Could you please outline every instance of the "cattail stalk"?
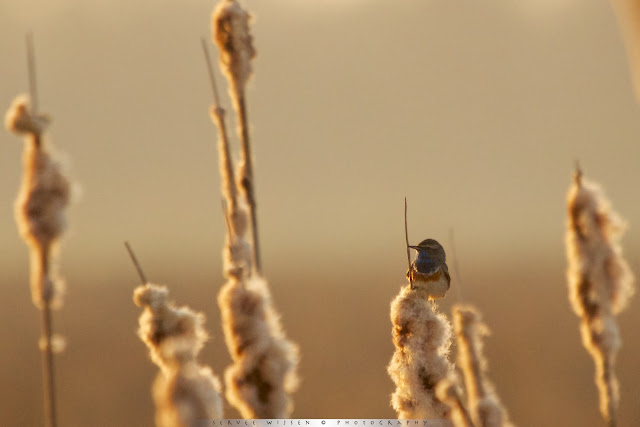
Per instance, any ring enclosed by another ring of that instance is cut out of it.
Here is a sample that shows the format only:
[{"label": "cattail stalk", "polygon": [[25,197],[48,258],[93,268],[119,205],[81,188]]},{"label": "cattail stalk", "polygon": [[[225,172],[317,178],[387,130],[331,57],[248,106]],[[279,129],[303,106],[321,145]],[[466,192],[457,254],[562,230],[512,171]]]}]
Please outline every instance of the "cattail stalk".
[{"label": "cattail stalk", "polygon": [[489,334],[489,329],[482,321],[480,313],[473,306],[455,305],[453,309],[454,327],[458,349],[458,365],[461,369],[464,377],[468,401],[468,406],[471,412],[475,425],[479,427],[496,427],[511,426],[506,409],[502,405],[493,385],[487,376],[488,363],[483,353],[483,337]]},{"label": "cattail stalk", "polygon": [[221,384],[210,368],[199,364],[197,356],[208,337],[203,325],[205,320],[204,315],[195,312],[187,307],[177,307],[168,300],[169,294],[166,287],[147,283],[134,290],[134,303],[144,309],[139,319],[138,337],[147,345],[151,359],[160,369],[152,389],[156,410],[156,425],[163,427],[191,427],[197,425],[198,420],[222,418]]},{"label": "cattail stalk", "polygon": [[[261,268],[256,208],[255,189],[245,93],[246,84],[251,75],[251,60],[255,55],[249,28],[250,15],[242,9],[236,0],[222,0],[212,14],[212,26],[213,38],[218,45],[220,53],[220,66],[229,83],[229,90],[238,119],[241,144],[241,162],[238,174],[235,181],[224,121],[223,111],[219,106],[212,70],[209,71],[214,85],[214,96],[216,104],[212,112],[212,117],[218,128],[220,137],[219,147],[223,197],[228,207],[225,211],[228,227],[223,257],[227,282],[219,292],[218,301],[222,316],[225,338],[233,363],[225,372],[226,396],[231,405],[238,409],[244,418],[288,418],[294,409],[291,395],[298,387],[297,367],[299,362],[299,351],[297,346],[287,338],[283,330],[280,317],[273,304],[267,282],[261,276]],[[250,245],[244,237],[248,222],[247,215],[251,223],[252,240]],[[241,198],[237,197],[237,186],[241,189]]]},{"label": "cattail stalk", "polygon": [[391,321],[393,326],[392,333],[395,351],[387,370],[396,387],[391,399],[391,404],[396,411],[399,419],[441,419],[450,417],[450,407],[436,396],[436,385],[453,373],[453,366],[448,359],[451,341],[451,326],[445,315],[437,312],[437,305],[429,301],[428,293],[420,288],[411,289],[410,286],[404,286],[391,304]]},{"label": "cattail stalk", "polygon": [[215,77],[206,43],[202,38],[202,46],[213,92],[214,104],[210,111],[211,117],[218,130],[218,142],[219,166],[223,199],[223,208],[226,222],[228,226],[227,241],[225,245],[225,271],[232,275],[239,276],[251,270],[251,256],[245,256],[248,250],[250,254],[251,249],[245,238],[247,226],[247,216],[246,207],[240,204],[235,178],[233,164],[225,118],[226,111],[221,107]]},{"label": "cattail stalk", "polygon": [[212,14],[212,24],[213,40],[217,43],[220,53],[220,67],[229,82],[231,97],[238,117],[239,133],[241,141],[241,165],[237,180],[248,205],[249,217],[251,222],[252,244],[252,263],[256,273],[261,274],[262,270],[260,252],[255,191],[255,185],[246,98],[246,85],[252,73],[251,61],[256,55],[249,29],[250,14],[243,9],[236,0],[222,0]]},{"label": "cattail stalk", "polygon": [[617,426],[617,409],[619,405],[619,386],[615,371],[615,359],[621,345],[621,339],[615,316],[624,309],[634,291],[632,274],[622,255],[622,250],[619,242],[624,228],[624,223],[612,209],[599,187],[583,178],[582,172],[577,169],[567,198],[568,208],[568,227],[566,235],[568,270],[569,297],[574,310],[581,320],[580,330],[583,344],[594,360],[595,366],[595,379],[599,392],[601,413],[610,426]]},{"label": "cattail stalk", "polygon": [[[53,354],[56,350],[56,342],[63,338],[54,336],[52,309],[62,306],[63,283],[56,273],[55,259],[58,242],[66,226],[65,210],[70,200],[70,185],[60,166],[44,143],[42,135],[49,123],[48,117],[40,114],[30,107],[28,97],[19,95],[13,102],[6,115],[5,122],[7,129],[14,133],[24,136],[23,167],[22,183],[15,205],[16,219],[20,235],[29,247],[30,255],[30,277],[32,300],[41,312],[41,331],[40,346],[42,354],[43,391],[45,422],[46,426],[55,427],[57,423]],[[28,40],[30,66],[33,66],[32,44]],[[32,71],[30,81],[35,94],[35,79]]]}]

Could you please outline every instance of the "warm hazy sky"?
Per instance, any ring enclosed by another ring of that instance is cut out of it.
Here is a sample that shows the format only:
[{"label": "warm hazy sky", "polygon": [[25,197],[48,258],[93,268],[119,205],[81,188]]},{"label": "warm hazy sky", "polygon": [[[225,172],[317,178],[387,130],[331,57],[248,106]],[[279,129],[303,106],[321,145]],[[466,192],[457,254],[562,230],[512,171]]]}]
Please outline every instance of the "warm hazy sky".
[{"label": "warm hazy sky", "polygon": [[[561,257],[565,194],[575,159],[579,159],[587,175],[602,183],[618,211],[632,224],[625,246],[639,248],[640,200],[637,189],[640,126],[623,49],[610,5],[603,0],[441,1],[337,1],[252,0],[247,4],[257,17],[253,30],[258,53],[249,98],[255,152],[260,222],[267,269],[288,258],[303,264],[311,259],[344,264],[362,254],[403,264],[402,198],[408,196],[410,236],[414,242],[431,235],[447,244],[448,229],[455,227],[458,248],[465,262],[496,260],[506,254],[535,252]],[[159,1],[11,0],[0,3],[0,50],[3,56],[0,105],[7,107],[15,94],[26,91],[24,36],[29,29],[35,33],[41,106],[55,118],[49,135],[69,160],[70,170],[82,194],[72,209],[65,256],[69,263],[101,266],[123,258],[122,239],[131,239],[147,258],[163,257],[191,265],[217,258],[224,228],[220,213],[215,131],[206,113],[211,98],[198,38],[208,34],[211,1]],[[0,230],[4,269],[27,256],[15,230],[11,205],[19,185],[21,140],[0,132]]]}]

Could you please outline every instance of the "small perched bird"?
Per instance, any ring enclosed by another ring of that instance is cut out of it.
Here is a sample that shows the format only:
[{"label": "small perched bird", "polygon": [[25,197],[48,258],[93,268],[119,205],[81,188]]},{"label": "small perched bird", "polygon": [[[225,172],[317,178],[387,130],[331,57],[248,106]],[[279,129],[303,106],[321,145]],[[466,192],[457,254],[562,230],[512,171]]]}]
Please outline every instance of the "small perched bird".
[{"label": "small perched bird", "polygon": [[446,262],[446,256],[443,248],[435,239],[426,239],[416,246],[408,246],[411,248],[417,250],[418,254],[407,273],[407,278],[412,280],[415,288],[426,290],[430,299],[439,299],[444,297],[450,286],[451,281]]}]

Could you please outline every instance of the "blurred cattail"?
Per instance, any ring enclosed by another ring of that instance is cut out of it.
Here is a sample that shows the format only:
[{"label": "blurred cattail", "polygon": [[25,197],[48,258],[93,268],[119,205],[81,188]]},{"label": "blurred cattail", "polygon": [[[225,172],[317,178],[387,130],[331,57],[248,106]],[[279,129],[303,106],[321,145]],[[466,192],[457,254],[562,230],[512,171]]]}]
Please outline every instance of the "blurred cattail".
[{"label": "blurred cattail", "polygon": [[156,425],[163,427],[180,427],[195,426],[198,420],[222,418],[222,404],[220,396],[221,387],[218,379],[209,368],[198,364],[197,356],[208,336],[203,326],[205,317],[187,307],[177,307],[168,301],[168,291],[166,287],[150,284],[146,284],[135,289],[133,298],[135,304],[144,309],[139,320],[138,336],[148,347],[152,361],[162,369],[153,385],[153,395],[156,406]]},{"label": "blurred cattail", "polygon": [[[237,186],[241,189],[248,207],[248,215],[251,223],[252,247],[252,260],[251,265],[257,273],[261,275],[261,262],[259,244],[252,153],[250,144],[249,125],[245,91],[247,83],[252,73],[251,61],[256,55],[249,26],[251,15],[243,9],[236,0],[221,0],[212,14],[212,26],[213,40],[218,46],[220,54],[220,67],[229,82],[230,93],[238,119],[238,129],[241,141],[241,161],[239,170],[236,177]],[[232,227],[246,228],[244,215],[236,215],[235,204],[235,191],[228,184],[232,177],[232,170],[229,165],[228,146],[221,150],[221,163],[226,162],[223,183],[226,183],[230,212],[229,217]],[[226,136],[226,132],[221,125],[218,125],[222,141]],[[217,116],[221,115],[221,110],[217,107],[213,112]],[[215,117],[216,122],[222,121],[220,117]]]},{"label": "blurred cattail", "polygon": [[458,350],[458,365],[462,371],[464,377],[469,409],[471,412],[474,423],[477,427],[494,427],[511,426],[506,410],[502,405],[496,393],[495,388],[487,376],[488,363],[483,353],[483,337],[489,334],[488,328],[482,321],[480,313],[471,306],[457,305],[452,308],[454,323],[454,328]]},{"label": "blurred cattail", "polygon": [[395,352],[387,370],[397,388],[392,395],[391,404],[398,414],[398,419],[436,419],[449,418],[451,409],[436,396],[436,385],[453,373],[453,366],[448,359],[451,341],[451,325],[444,314],[437,313],[437,306],[428,300],[428,292],[420,288],[410,289],[410,286],[404,286],[391,304],[391,321],[393,326],[392,333]]},{"label": "blurred cattail", "polygon": [[70,184],[50,150],[44,143],[42,136],[49,123],[49,117],[38,114],[30,107],[28,97],[21,95],[14,100],[5,117],[5,124],[8,130],[24,137],[23,164],[23,174],[21,186],[15,204],[15,215],[20,235],[29,247],[30,257],[30,281],[32,301],[41,310],[41,325],[42,333],[39,343],[42,354],[42,362],[45,420],[47,425],[55,427],[57,423],[54,372],[53,353],[64,349],[64,338],[53,333],[53,325],[51,309],[61,307],[64,288],[63,280],[56,274],[55,256],[59,240],[66,227],[65,209],[70,200]]},{"label": "blurred cattail", "polygon": [[620,241],[624,227],[624,223],[613,210],[599,187],[583,178],[579,168],[575,174],[567,199],[568,207],[568,226],[566,237],[568,268],[569,297],[574,310],[581,319],[581,332],[583,344],[593,358],[596,369],[595,378],[600,398],[600,411],[611,427],[616,425],[616,413],[619,402],[619,388],[614,369],[616,356],[621,344],[621,340],[615,316],[625,308],[633,291],[633,278],[629,268],[622,256]]},{"label": "blurred cattail", "polygon": [[450,417],[452,422],[455,427],[474,427],[474,424],[466,404],[465,404],[462,391],[459,386],[457,377],[452,374],[437,383],[436,390],[436,395],[439,400],[451,407],[451,413]]},{"label": "blurred cattail", "polygon": [[[238,120],[241,143],[241,161],[235,178],[224,119],[224,112],[219,105],[212,69],[209,70],[216,104],[210,113],[219,130],[220,169],[227,225],[226,242],[223,251],[224,271],[228,280],[218,295],[226,341],[234,364],[225,371],[226,396],[231,405],[237,408],[244,418],[288,418],[293,409],[291,395],[298,387],[297,367],[299,362],[299,348],[285,336],[278,313],[273,305],[267,282],[262,278],[258,236],[255,191],[245,95],[245,89],[252,72],[251,61],[255,55],[249,28],[250,16],[236,0],[221,0],[212,15],[212,27],[213,39],[220,51],[220,66],[229,83],[231,96]],[[251,224],[251,243],[244,239],[249,220]],[[238,198],[237,187],[243,191]]]},{"label": "blurred cattail", "polygon": [[617,17],[628,58],[632,82],[634,86],[637,100],[640,101],[640,3],[636,0],[611,0],[612,5]]},{"label": "blurred cattail", "polygon": [[65,209],[70,200],[70,185],[60,166],[42,140],[42,135],[49,121],[44,115],[32,115],[29,111],[29,104],[26,96],[19,96],[13,102],[6,116],[6,126],[10,131],[26,136],[23,154],[23,175],[21,187],[15,204],[16,218],[20,235],[29,247],[31,260],[31,287],[33,303],[41,309],[49,303],[60,307],[64,284],[55,275],[54,252],[59,239],[66,227]]},{"label": "blurred cattail", "polygon": [[274,419],[281,418],[289,418],[293,409],[291,395],[298,387],[297,367],[299,360],[298,347],[286,338],[281,325],[280,317],[273,306],[267,284],[262,278],[254,277],[243,282],[231,277],[219,293],[218,300],[222,316],[225,339],[234,364],[225,371],[226,396],[231,405],[238,409],[245,419],[264,418]]},{"label": "blurred cattail", "polygon": [[221,0],[212,15],[212,21],[213,37],[219,48],[221,68],[229,81],[234,102],[243,94],[247,83],[252,73],[251,61],[256,55],[252,37],[249,30],[250,14],[242,8],[236,0]]}]

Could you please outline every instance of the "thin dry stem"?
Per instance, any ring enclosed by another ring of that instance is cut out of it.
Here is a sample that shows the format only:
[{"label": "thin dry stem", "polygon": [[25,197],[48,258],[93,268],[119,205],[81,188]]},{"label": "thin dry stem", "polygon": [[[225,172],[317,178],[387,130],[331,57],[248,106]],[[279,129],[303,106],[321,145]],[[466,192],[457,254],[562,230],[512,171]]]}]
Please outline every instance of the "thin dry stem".
[{"label": "thin dry stem", "polygon": [[[406,250],[408,262],[408,271],[411,271],[412,268],[408,235],[407,212],[407,200],[405,196],[404,201],[404,224],[405,236]],[[410,288],[412,289],[414,288],[413,283],[412,274],[409,274]]]},{"label": "thin dry stem", "polygon": [[615,316],[625,308],[634,291],[632,274],[622,255],[620,240],[624,227],[624,223],[611,208],[609,203],[598,186],[587,181],[578,168],[568,195],[568,227],[566,237],[568,264],[568,277],[570,301],[576,313],[582,319],[580,328],[583,344],[594,360],[596,370],[595,379],[599,392],[601,413],[610,426],[616,425],[619,402],[619,386],[615,371],[615,359],[621,345],[621,339]]},{"label": "thin dry stem", "polygon": [[148,281],[140,264],[129,242],[125,241],[124,244],[137,272],[142,283],[144,284],[148,283]]}]

